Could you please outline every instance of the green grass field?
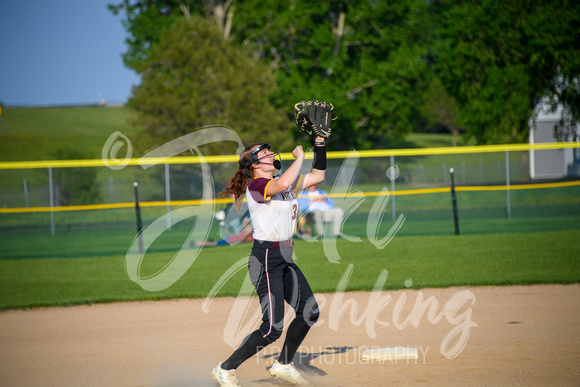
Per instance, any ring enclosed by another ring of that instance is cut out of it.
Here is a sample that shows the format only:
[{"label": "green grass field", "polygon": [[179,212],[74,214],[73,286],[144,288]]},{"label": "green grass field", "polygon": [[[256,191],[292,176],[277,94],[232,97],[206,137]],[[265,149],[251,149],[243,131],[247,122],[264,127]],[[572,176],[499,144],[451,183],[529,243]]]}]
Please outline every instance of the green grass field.
[{"label": "green grass field", "polygon": [[[458,192],[458,200],[461,235],[455,237],[450,193],[393,196],[388,202],[376,236],[385,236],[393,223],[392,202],[396,201],[396,217],[403,215],[406,221],[385,249],[378,250],[369,239],[368,220],[375,197],[367,197],[349,217],[343,228],[345,234],[362,238],[360,244],[343,239],[337,240],[341,263],[328,262],[321,243],[297,240],[295,250],[299,263],[316,292],[333,292],[350,264],[355,268],[345,290],[372,290],[381,270],[388,270],[387,289],[403,288],[406,280],[411,279],[415,288],[436,287],[580,282],[580,186],[510,191],[510,218],[508,218],[506,191]],[[204,248],[193,265],[174,285],[160,292],[147,292],[129,280],[124,269],[125,255],[136,234],[134,208],[121,209],[55,212],[55,235],[51,235],[50,212],[0,214],[0,309],[187,297],[205,297],[223,274],[238,261],[246,259],[251,245]],[[100,159],[102,147],[109,135],[118,129],[133,140],[139,131],[128,124],[131,112],[125,108],[74,107],[68,108],[4,109],[0,131],[0,161],[50,160],[57,148],[71,147],[83,149],[87,157]],[[401,178],[397,180],[397,190],[448,186],[448,167],[455,167],[457,184],[503,184],[505,177],[504,153],[443,156],[399,157],[396,164],[401,168]],[[136,178],[142,183],[141,200],[163,200],[164,189],[158,175],[163,172],[130,167],[117,172],[100,167],[97,181],[103,202],[130,202],[134,201],[132,183]],[[29,182],[30,206],[48,206],[47,169],[0,171],[0,207],[24,207],[23,180]],[[142,275],[152,275],[162,268],[182,246],[194,224],[194,219],[187,219],[161,235],[145,256]],[[361,159],[353,189],[365,192],[379,192],[386,185],[385,170],[388,159]],[[451,135],[412,134],[400,142],[400,148],[451,146]],[[516,182],[528,182],[526,151],[510,155],[510,176]],[[176,188],[171,199],[196,199],[200,183],[177,179],[172,171]],[[220,289],[219,296],[238,295],[246,270],[242,270]],[[165,207],[142,208],[144,225],[163,216]],[[341,160],[329,162],[328,179],[333,180],[339,168]],[[220,239],[215,222],[209,237]],[[181,174],[189,179],[193,172],[186,170]],[[115,199],[109,201],[113,184]],[[198,250],[186,249],[185,254],[192,254]]]},{"label": "green grass field", "polygon": [[[0,214],[0,258],[55,258],[86,257],[124,254],[136,234],[135,208],[118,209],[56,212],[54,216],[55,222],[55,235],[51,235],[51,217],[49,212],[39,212],[15,214]],[[499,233],[524,233],[550,231],[577,230],[580,234],[580,187],[564,187],[513,191],[511,197],[511,218],[506,217],[506,191],[472,192],[458,192],[459,225],[462,235]],[[390,199],[378,224],[378,230],[369,229],[369,215],[377,198],[368,196],[346,220],[343,226],[343,233],[365,239],[369,234],[386,235],[393,224],[392,200],[396,200],[396,218],[404,215],[405,221],[397,234],[402,236],[453,235],[454,227],[451,197],[449,193],[398,196]],[[180,248],[195,223],[194,217],[175,224],[171,231],[164,232],[151,248],[155,251],[173,251]],[[141,208],[143,227],[165,215],[166,206]],[[217,222],[213,222],[209,238],[220,239]],[[339,204],[345,211],[349,208]]]},{"label": "green grass field", "polygon": [[[413,288],[434,287],[531,284],[544,283],[575,283],[580,281],[580,239],[577,231],[497,234],[454,236],[396,237],[381,251],[366,239],[359,243],[337,240],[337,250],[341,258],[339,264],[328,262],[321,242],[297,241],[295,248],[298,263],[309,280],[315,292],[334,292],[346,270],[352,263],[354,270],[345,290],[372,290],[381,271],[386,269],[389,273],[384,289],[404,288],[405,280],[412,279]],[[158,292],[147,292],[129,280],[124,271],[124,255],[71,259],[0,260],[0,309],[154,299],[205,297],[224,273],[238,261],[247,259],[250,244],[234,246],[204,248],[189,270],[168,289]],[[153,275],[165,265],[176,251],[145,254],[141,276]],[[236,296],[240,290],[247,270],[243,269],[227,282],[219,292],[218,296]],[[192,255],[194,249],[185,251]]]},{"label": "green grass field", "polygon": [[55,151],[59,148],[70,147],[81,150],[89,158],[101,159],[101,150],[108,137],[116,131],[120,131],[130,138],[134,138],[138,129],[128,124],[131,114],[130,109],[113,107],[108,108],[86,107],[55,107],[53,108],[4,108],[2,114],[2,125],[0,131],[0,161],[14,161],[51,160]]}]

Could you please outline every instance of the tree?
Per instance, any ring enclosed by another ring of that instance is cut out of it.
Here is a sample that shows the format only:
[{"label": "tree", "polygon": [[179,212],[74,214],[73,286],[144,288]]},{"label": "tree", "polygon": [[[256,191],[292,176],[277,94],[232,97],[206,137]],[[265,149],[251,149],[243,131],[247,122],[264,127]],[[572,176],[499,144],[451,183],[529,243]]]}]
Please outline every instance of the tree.
[{"label": "tree", "polygon": [[[237,47],[224,39],[221,31],[214,23],[196,15],[177,22],[163,34],[158,44],[153,47],[144,62],[135,68],[142,77],[142,83],[134,88],[128,105],[137,112],[136,124],[145,128],[145,134],[139,138],[138,146],[143,149],[169,141],[206,125],[215,124],[227,125],[236,130],[244,143],[275,141],[277,149],[289,150],[291,142],[289,136],[276,136],[278,132],[288,131],[291,123],[284,114],[276,110],[269,101],[269,96],[277,90],[274,76],[268,64],[256,57],[247,48]],[[232,147],[225,146],[213,147],[212,152],[221,154],[233,152],[236,148],[232,143]]]},{"label": "tree", "polygon": [[126,41],[128,48],[123,57],[125,65],[129,68],[135,70],[145,61],[151,50],[160,40],[163,33],[177,21],[194,14],[201,15],[208,19],[214,17],[218,25],[227,30],[227,23],[231,24],[232,12],[226,16],[232,0],[227,0],[224,5],[218,1],[210,0],[201,1],[189,0],[164,0],[160,1],[150,0],[123,0],[118,4],[109,4],[108,8],[115,16],[124,11],[125,17],[122,22],[128,33]]},{"label": "tree", "polygon": [[419,99],[426,82],[428,35],[427,22],[427,7],[424,1],[413,0],[358,2],[341,1],[335,2],[279,2],[274,0],[258,2],[254,0],[237,3],[231,37],[241,43],[252,42],[258,46],[263,56],[272,60],[277,67],[279,91],[276,101],[277,106],[288,106],[301,99],[322,99],[334,103],[337,118],[331,140],[331,148],[346,149],[353,147],[365,149],[390,145],[394,139],[412,131]]},{"label": "tree", "polygon": [[[304,99],[321,99],[334,103],[337,118],[329,147],[336,149],[386,147],[395,139],[412,130],[422,90],[426,85],[428,35],[427,6],[423,0],[399,0],[388,2],[321,2],[307,3],[250,0],[236,3],[207,0],[196,5],[186,1],[180,8],[184,14],[200,14],[220,27],[223,36],[229,37],[240,46],[250,46],[264,59],[271,60],[276,70],[278,92],[272,98],[272,103],[285,111],[290,120],[294,103]],[[118,12],[124,9],[128,14],[124,22],[133,42],[126,56],[144,61],[159,43],[159,35],[141,33],[157,22],[160,30],[164,30],[173,17],[177,17],[175,1],[126,1],[113,9]],[[138,61],[126,61],[129,67],[139,69]],[[159,11],[166,10],[164,18],[159,22]]]},{"label": "tree", "polygon": [[457,141],[457,137],[460,133],[460,129],[457,122],[458,120],[458,115],[457,104],[454,98],[448,95],[443,86],[438,78],[435,78],[430,84],[425,93],[425,102],[421,107],[421,112],[427,119],[431,126],[438,125],[436,124],[443,125],[452,135],[452,146],[456,147]]},{"label": "tree", "polygon": [[550,2],[484,0],[478,3],[453,0],[403,0],[359,2],[344,0],[333,2],[282,2],[275,0],[259,0],[232,1],[124,0],[120,5],[110,7],[117,12],[126,11],[125,25],[131,37],[126,61],[130,67],[135,65],[127,57],[144,60],[168,25],[190,13],[200,15],[216,24],[226,38],[239,45],[251,45],[265,60],[271,60],[276,69],[278,93],[272,97],[273,104],[284,109],[290,117],[292,104],[302,99],[324,99],[335,103],[337,119],[329,147],[337,149],[389,146],[390,139],[420,128],[420,112],[425,112],[421,98],[434,71],[448,93],[459,104],[458,124],[466,129],[466,136],[483,143],[527,140],[529,121],[537,104],[545,98],[555,107],[561,105],[565,113],[559,131],[568,133],[580,116],[580,2],[558,0]]},{"label": "tree", "polygon": [[460,104],[460,122],[467,130],[468,136],[473,137],[480,143],[512,141],[526,141],[529,130],[529,121],[537,104],[545,97],[555,104],[563,105],[570,119],[579,120],[580,92],[580,3],[566,0],[560,0],[548,2],[520,1],[499,2],[494,0],[485,0],[478,3],[440,0],[432,5],[437,19],[437,39],[434,48],[436,56],[436,71],[448,91]]}]

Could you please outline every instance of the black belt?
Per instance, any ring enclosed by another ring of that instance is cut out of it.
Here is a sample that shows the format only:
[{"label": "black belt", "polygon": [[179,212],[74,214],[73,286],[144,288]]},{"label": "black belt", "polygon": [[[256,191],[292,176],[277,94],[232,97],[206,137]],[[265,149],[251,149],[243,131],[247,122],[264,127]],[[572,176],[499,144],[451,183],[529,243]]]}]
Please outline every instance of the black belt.
[{"label": "black belt", "polygon": [[289,240],[279,241],[265,241],[255,240],[255,243],[260,245],[262,247],[272,248],[289,247],[293,246],[293,239],[287,239]]}]

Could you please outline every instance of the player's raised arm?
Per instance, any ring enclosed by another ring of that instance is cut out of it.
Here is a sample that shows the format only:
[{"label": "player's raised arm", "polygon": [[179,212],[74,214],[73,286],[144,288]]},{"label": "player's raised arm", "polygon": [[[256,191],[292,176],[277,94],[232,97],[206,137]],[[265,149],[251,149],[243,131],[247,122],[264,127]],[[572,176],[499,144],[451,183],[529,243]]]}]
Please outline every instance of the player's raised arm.
[{"label": "player's raised arm", "polygon": [[299,188],[302,190],[314,185],[321,183],[325,178],[326,162],[326,145],[323,137],[317,137],[315,141],[314,148],[314,157],[312,167],[312,171],[304,176],[302,185],[303,186]]},{"label": "player's raised arm", "polygon": [[331,132],[332,115],[333,105],[329,103],[311,100],[313,101],[303,101],[296,104],[294,108],[297,126],[299,130],[307,135],[314,143],[314,157],[312,171],[305,175],[300,189],[305,189],[313,185],[321,183],[325,178],[326,160],[326,145],[325,140],[330,136]]},{"label": "player's raised arm", "polygon": [[279,193],[286,191],[298,177],[299,172],[303,162],[305,155],[302,146],[298,145],[293,151],[292,154],[295,159],[289,168],[277,179],[272,180],[268,186],[267,194],[270,196]]}]

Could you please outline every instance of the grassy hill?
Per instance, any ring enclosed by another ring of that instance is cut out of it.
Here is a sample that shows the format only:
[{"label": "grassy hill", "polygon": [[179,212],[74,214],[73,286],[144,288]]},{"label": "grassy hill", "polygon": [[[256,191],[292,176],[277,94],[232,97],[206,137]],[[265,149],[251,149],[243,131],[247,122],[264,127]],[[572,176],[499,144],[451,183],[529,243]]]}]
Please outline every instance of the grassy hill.
[{"label": "grassy hill", "polygon": [[102,146],[110,135],[116,131],[120,131],[131,139],[136,135],[138,129],[130,125],[128,121],[131,115],[130,109],[123,107],[108,107],[104,108],[92,107],[57,107],[53,108],[6,108],[2,111],[0,133],[0,161],[21,161],[54,159],[54,154],[57,149],[68,147],[81,151],[86,158],[100,158]]},{"label": "grassy hill", "polygon": [[[67,147],[82,151],[86,158],[101,158],[102,147],[109,136],[116,131],[120,131],[133,141],[139,130],[128,123],[132,113],[127,107],[52,107],[44,108],[37,108],[4,108],[0,119],[0,161],[16,161],[47,160],[54,159],[54,155],[57,149]],[[415,148],[451,146],[451,136],[446,134],[433,134],[420,133],[409,135],[398,144],[396,148]],[[458,139],[458,145],[465,145],[462,139]]]}]

